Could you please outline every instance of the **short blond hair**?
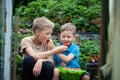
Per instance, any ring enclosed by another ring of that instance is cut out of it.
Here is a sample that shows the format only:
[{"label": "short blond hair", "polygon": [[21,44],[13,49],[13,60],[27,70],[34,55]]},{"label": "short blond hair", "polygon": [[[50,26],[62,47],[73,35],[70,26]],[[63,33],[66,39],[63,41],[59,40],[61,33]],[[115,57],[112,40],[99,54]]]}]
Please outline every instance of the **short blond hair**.
[{"label": "short blond hair", "polygon": [[73,24],[69,22],[70,23],[67,23],[61,26],[61,32],[66,31],[72,31],[74,35],[76,31],[76,26]]},{"label": "short blond hair", "polygon": [[54,28],[54,23],[45,17],[44,16],[39,18],[34,19],[33,24],[32,28],[33,26],[33,31],[35,31],[37,29],[44,30],[45,27]]}]

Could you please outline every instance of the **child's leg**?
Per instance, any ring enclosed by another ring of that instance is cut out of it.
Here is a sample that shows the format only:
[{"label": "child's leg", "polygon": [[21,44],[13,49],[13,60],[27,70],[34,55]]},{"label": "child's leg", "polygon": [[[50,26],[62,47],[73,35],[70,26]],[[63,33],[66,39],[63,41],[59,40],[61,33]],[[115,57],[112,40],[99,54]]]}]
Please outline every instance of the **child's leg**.
[{"label": "child's leg", "polygon": [[52,80],[53,76],[54,68],[54,64],[53,66],[52,62],[48,61],[43,61],[41,72],[41,73],[37,79],[33,79],[36,80]]},{"label": "child's leg", "polygon": [[60,72],[58,68],[54,68],[53,80],[59,80],[59,78]]},{"label": "child's leg", "polygon": [[87,71],[86,74],[85,73],[82,77],[82,80],[90,80],[90,75]]},{"label": "child's leg", "polygon": [[22,75],[22,80],[35,80],[35,75],[34,77],[32,70],[33,72],[33,68],[36,62],[34,58],[32,56],[28,56],[24,58],[23,63],[22,70],[23,68],[22,72],[23,70]]}]

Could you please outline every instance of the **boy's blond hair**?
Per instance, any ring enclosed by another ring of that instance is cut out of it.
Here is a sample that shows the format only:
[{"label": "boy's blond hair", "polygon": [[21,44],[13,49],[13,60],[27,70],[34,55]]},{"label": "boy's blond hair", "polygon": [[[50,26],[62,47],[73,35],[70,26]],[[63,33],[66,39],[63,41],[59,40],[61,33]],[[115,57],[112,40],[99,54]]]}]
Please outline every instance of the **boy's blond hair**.
[{"label": "boy's blond hair", "polygon": [[73,24],[69,22],[70,23],[67,23],[61,26],[61,32],[66,31],[72,31],[74,35],[76,31],[76,26]]},{"label": "boy's blond hair", "polygon": [[54,28],[54,23],[45,17],[44,16],[39,18],[34,19],[33,24],[33,31],[35,32],[36,29],[44,30],[45,27]]}]

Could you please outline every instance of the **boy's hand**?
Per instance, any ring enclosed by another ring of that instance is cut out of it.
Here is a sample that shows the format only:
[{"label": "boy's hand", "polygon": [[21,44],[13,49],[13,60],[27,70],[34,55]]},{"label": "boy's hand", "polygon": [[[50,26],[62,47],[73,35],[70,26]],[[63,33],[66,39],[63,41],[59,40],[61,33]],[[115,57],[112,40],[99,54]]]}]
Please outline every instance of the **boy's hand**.
[{"label": "boy's hand", "polygon": [[48,49],[46,50],[51,50],[55,48],[55,45],[51,42],[53,41],[48,40],[46,41],[48,45]]},{"label": "boy's hand", "polygon": [[67,46],[63,45],[53,48],[55,49],[55,53],[60,53],[65,51],[69,48]]},{"label": "boy's hand", "polygon": [[36,76],[36,77],[40,75],[41,71],[42,65],[43,60],[42,59],[38,59],[40,60],[37,60],[36,64],[34,65],[33,72],[34,76]]},{"label": "boy's hand", "polygon": [[61,62],[61,66],[65,68],[66,68],[66,63],[65,62]]}]

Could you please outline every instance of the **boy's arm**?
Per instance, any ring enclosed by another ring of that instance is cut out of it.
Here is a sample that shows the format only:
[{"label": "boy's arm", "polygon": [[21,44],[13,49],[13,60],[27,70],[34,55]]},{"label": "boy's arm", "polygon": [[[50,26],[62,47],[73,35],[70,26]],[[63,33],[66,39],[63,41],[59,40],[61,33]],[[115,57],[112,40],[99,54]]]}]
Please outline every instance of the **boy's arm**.
[{"label": "boy's arm", "polygon": [[65,68],[66,68],[66,63],[62,61],[60,65]]},{"label": "boy's arm", "polygon": [[72,60],[73,58],[78,56],[79,52],[79,47],[77,46],[73,46],[70,50],[68,55],[67,56],[61,53],[59,54],[57,54],[59,58],[61,58],[62,61],[66,63]]},{"label": "boy's arm", "polygon": [[[54,49],[55,47],[54,42],[53,44],[52,40],[48,39],[50,40],[47,40],[48,48],[47,46],[47,51]],[[48,55],[47,60],[53,63],[54,65],[53,56],[53,55],[49,56]]]},{"label": "boy's arm", "polygon": [[51,56],[50,56],[45,60],[52,62],[54,65],[53,56],[52,54]]},{"label": "boy's arm", "polygon": [[64,62],[66,63],[70,61],[74,58],[74,55],[72,54],[70,54],[67,56],[61,53],[57,54],[60,59]]},{"label": "boy's arm", "polygon": [[47,61],[49,60],[46,59],[38,59],[35,64],[33,68],[33,72],[34,76],[37,76],[35,77],[39,76],[39,75],[41,72],[42,66],[42,62]]},{"label": "boy's arm", "polygon": [[60,46],[58,47],[57,47],[51,50],[42,52],[36,53],[35,52],[31,47],[28,47],[24,50],[29,54],[27,55],[33,56],[36,60],[39,59],[45,59],[52,55],[56,53],[59,53],[64,51],[68,48],[65,46]]},{"label": "boy's arm", "polygon": [[[49,51],[43,51],[43,52],[36,53],[33,49],[28,40],[25,39],[22,40],[22,42],[21,42],[21,50],[23,53],[26,53],[27,55],[34,57],[35,60],[38,60],[38,59],[45,59],[52,55],[56,53],[61,53],[61,52],[64,52],[65,50],[67,50],[67,47],[66,46],[59,46],[59,47],[56,47],[54,48],[54,46],[53,46],[52,50],[49,50]],[[54,48],[54,49],[53,48]]]}]

